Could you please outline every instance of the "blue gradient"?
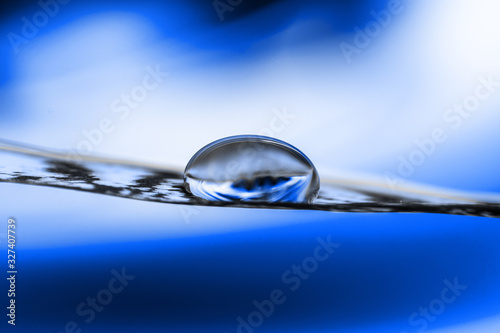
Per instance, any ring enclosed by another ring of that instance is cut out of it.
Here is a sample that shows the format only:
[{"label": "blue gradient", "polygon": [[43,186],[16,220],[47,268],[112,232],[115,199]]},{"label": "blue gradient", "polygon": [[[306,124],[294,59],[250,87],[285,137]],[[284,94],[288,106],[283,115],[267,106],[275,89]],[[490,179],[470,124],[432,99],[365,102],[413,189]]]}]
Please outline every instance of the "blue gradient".
[{"label": "blue gradient", "polygon": [[[417,326],[410,325],[408,321],[410,314],[437,298],[444,287],[443,281],[456,279],[467,288],[428,329],[434,329],[464,323],[498,313],[500,290],[497,283],[500,274],[497,237],[500,227],[496,221],[463,217],[401,214],[348,214],[308,213],[300,217],[311,222],[285,226],[212,235],[160,240],[142,240],[93,245],[24,249],[19,264],[23,268],[18,281],[19,322],[16,328],[27,332],[60,332],[68,320],[78,322],[84,332],[106,332],[111,329],[129,332],[139,331],[158,332],[170,331],[197,332],[236,332],[238,316],[245,317],[256,309],[251,302],[269,300],[269,293],[276,288],[283,290],[287,299],[256,331],[359,332],[416,331]],[[136,278],[101,311],[89,325],[83,321],[89,317],[75,315],[75,308],[88,297],[94,297],[112,279],[111,269],[120,271],[122,267]],[[314,253],[318,237],[340,244],[339,248],[293,291],[294,282],[283,283],[282,274]],[[239,209],[237,221],[250,215]]]},{"label": "blue gradient", "polygon": [[[116,129],[92,146],[91,155],[102,155],[183,168],[198,148],[223,136],[267,132],[302,149],[315,164],[321,177],[346,171],[383,177],[388,171],[408,182],[422,182],[469,191],[500,192],[498,141],[498,90],[453,131],[443,118],[449,108],[476,92],[479,76],[500,75],[499,44],[498,4],[493,1],[402,2],[404,10],[347,61],[339,45],[343,42],[354,45],[359,33],[375,21],[372,12],[386,10],[390,0],[242,1],[220,19],[211,1],[89,1],[71,0],[16,52],[7,35],[21,32],[24,17],[31,19],[41,9],[36,0],[3,4],[0,27],[0,138],[74,152],[82,142],[90,145],[102,120],[112,118]],[[18,223],[16,257],[18,267],[16,328],[6,324],[7,280],[1,283],[1,332],[194,332],[238,332],[238,316],[246,320],[257,309],[253,303],[268,300],[273,289],[281,289],[287,300],[250,332],[416,332],[424,327],[412,321],[410,316],[440,299],[446,282],[457,280],[468,287],[425,325],[425,332],[498,332],[500,328],[500,225],[496,219],[425,214],[368,214],[249,209],[206,208],[158,204],[62,190],[0,183],[0,246],[5,250],[7,218],[14,217]],[[124,269],[135,278],[88,323],[76,311],[79,305],[108,287],[114,271]],[[294,290],[282,275],[314,254],[320,237],[341,245]],[[415,141],[429,139],[436,128],[445,128],[447,136],[408,177],[399,175],[400,157],[407,158],[419,148]],[[170,75],[136,107],[126,107],[121,97],[141,87],[150,68],[158,68]],[[115,112],[116,101],[128,114]],[[5,255],[0,266],[7,272]],[[79,327],[64,327],[73,320]]]}]

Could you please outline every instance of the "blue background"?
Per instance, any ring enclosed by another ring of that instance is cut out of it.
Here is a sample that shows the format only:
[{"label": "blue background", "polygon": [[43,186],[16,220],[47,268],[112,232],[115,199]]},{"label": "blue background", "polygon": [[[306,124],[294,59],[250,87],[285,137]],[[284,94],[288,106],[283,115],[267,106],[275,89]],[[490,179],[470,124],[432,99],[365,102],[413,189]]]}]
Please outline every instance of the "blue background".
[{"label": "blue background", "polygon": [[[445,111],[474,93],[481,77],[500,77],[498,33],[500,26],[494,14],[500,9],[495,1],[401,2],[402,12],[348,60],[339,45],[354,42],[357,29],[365,29],[374,19],[372,13],[387,9],[388,1],[244,1],[220,19],[211,1],[71,1],[64,5],[16,51],[8,37],[11,32],[22,36],[23,17],[30,19],[42,9],[34,0],[2,5],[0,56],[0,137],[73,153],[103,118],[111,118],[117,128],[92,147],[91,154],[183,167],[199,147],[227,135],[256,134],[270,126],[276,110],[288,110],[294,116],[284,128],[271,133],[304,151],[324,176],[373,174],[383,180],[388,171],[406,182],[422,182],[474,192],[500,191],[498,146],[499,94],[495,92],[455,130],[442,118]],[[11,328],[2,313],[2,332],[63,332],[67,322],[75,321],[84,332],[237,332],[237,316],[245,318],[256,309],[252,302],[267,300],[272,289],[282,289],[287,298],[254,332],[417,332],[420,326],[411,325],[410,316],[440,297],[445,282],[456,279],[468,288],[433,321],[427,321],[426,332],[497,332],[500,326],[499,249],[500,227],[495,219],[425,214],[368,214],[183,207],[121,199],[70,191],[1,183],[0,188],[0,219],[17,219],[17,325]],[[135,277],[89,325],[76,312],[77,305],[106,288],[114,270],[123,269]],[[141,83],[148,65],[170,73],[126,119],[119,119],[110,104]],[[281,279],[284,272],[313,254],[319,236],[342,245],[294,291]],[[401,157],[407,159],[436,128],[443,128],[448,136],[409,177],[397,173]]]}]

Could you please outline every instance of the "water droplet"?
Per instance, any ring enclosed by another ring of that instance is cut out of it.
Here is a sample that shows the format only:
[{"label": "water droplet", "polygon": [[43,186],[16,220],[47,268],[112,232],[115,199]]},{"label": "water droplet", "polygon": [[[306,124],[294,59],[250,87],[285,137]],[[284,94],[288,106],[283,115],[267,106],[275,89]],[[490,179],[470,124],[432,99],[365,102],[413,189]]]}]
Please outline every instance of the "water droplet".
[{"label": "water droplet", "polygon": [[287,143],[270,137],[249,135],[243,135],[224,138],[211,143],[199,150],[188,163],[184,172],[184,185],[187,191],[198,197],[213,201],[244,201],[267,202],[312,202],[317,196],[319,189],[319,176],[313,164],[301,151]]}]

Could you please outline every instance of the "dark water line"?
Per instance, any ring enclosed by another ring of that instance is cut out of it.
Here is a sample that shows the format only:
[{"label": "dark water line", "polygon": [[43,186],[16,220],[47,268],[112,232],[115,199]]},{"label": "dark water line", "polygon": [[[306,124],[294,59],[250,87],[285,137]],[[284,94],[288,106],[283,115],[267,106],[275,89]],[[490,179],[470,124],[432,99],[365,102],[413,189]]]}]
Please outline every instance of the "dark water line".
[{"label": "dark water line", "polygon": [[302,203],[279,203],[225,202],[211,201],[200,199],[185,191],[181,170],[167,169],[156,166],[112,160],[112,159],[68,155],[10,142],[2,141],[0,145],[0,182],[45,186],[102,194],[131,199],[174,204],[249,208],[316,210],[338,212],[362,212],[366,213],[383,212],[418,213],[430,213],[493,217],[500,218],[500,198],[492,196],[480,197],[473,194],[465,194],[452,191],[437,191],[418,186],[401,189],[391,189],[383,184],[378,184],[367,181],[333,180],[327,181],[323,180],[318,198],[310,204]]}]

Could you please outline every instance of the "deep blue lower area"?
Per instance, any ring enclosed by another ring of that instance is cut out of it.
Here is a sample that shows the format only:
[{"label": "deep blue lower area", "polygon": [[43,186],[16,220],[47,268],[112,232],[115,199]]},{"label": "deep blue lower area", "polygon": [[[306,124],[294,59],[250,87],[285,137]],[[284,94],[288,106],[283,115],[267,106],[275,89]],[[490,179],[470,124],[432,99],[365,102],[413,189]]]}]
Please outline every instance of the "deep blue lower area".
[{"label": "deep blue lower area", "polygon": [[[498,278],[500,278],[499,251],[500,225],[496,219],[416,214],[359,214],[309,213],[311,221],[274,228],[172,239],[23,250],[18,245],[18,265],[22,268],[18,274],[17,315],[16,332],[64,332],[68,321],[70,330],[86,332],[238,332],[238,316],[246,322],[259,323],[258,327],[240,328],[240,332],[415,332],[422,328],[431,329],[464,323],[500,313]],[[270,313],[271,292],[277,289],[282,293],[269,318],[256,313],[255,301]],[[89,297],[98,298],[106,303],[99,312],[86,305],[80,308],[86,315],[77,314],[78,306]],[[116,293],[107,292],[111,280],[116,276],[112,270],[134,277],[121,284],[117,279],[110,284]],[[430,306],[435,307],[428,320],[419,315],[410,320],[413,313]],[[458,290],[445,292],[446,302],[442,301],[443,289],[458,281]],[[329,242],[337,244],[329,254],[327,247],[316,248]],[[293,265],[301,266],[300,273],[294,273]]]}]

